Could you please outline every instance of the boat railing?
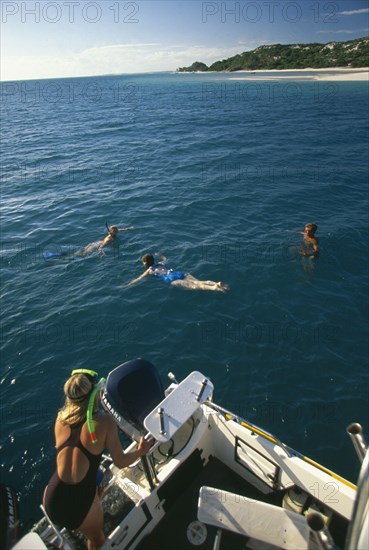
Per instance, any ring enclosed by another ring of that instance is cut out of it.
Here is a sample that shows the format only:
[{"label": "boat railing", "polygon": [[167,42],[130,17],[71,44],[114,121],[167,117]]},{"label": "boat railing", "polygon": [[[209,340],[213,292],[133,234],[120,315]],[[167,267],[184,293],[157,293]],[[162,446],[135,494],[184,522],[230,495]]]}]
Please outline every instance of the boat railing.
[{"label": "boat railing", "polygon": [[[348,532],[345,549],[350,550],[355,550],[363,547],[360,543],[361,538],[368,540],[368,523],[369,505],[368,501],[369,487],[369,450],[367,450],[363,459],[358,481],[358,490],[356,499],[353,510]],[[360,436],[361,434],[361,425],[356,425],[353,431],[357,431],[357,426],[360,426]],[[360,444],[360,457],[362,452],[362,448],[361,443],[363,442],[363,438]],[[346,430],[352,435],[349,430],[354,425],[350,425]],[[354,442],[355,449],[357,448]]]},{"label": "boat railing", "polygon": [[[64,537],[62,533],[66,528],[59,529],[51,520],[46,511],[43,505],[41,503],[40,508],[45,518],[48,527],[54,535],[51,535],[50,543],[52,544],[54,548],[66,550],[73,550],[69,544]],[[40,538],[43,538],[42,534]],[[46,534],[43,535],[46,537]]]},{"label": "boat railing", "polygon": [[[237,415],[218,405],[217,405],[211,401],[211,396],[209,399],[205,399],[203,403],[214,410],[221,413],[229,420],[233,420],[239,424],[249,429],[253,432],[270,441],[282,448],[288,457],[294,456],[290,449],[280,440],[273,435],[261,429],[249,422],[247,422],[242,418]],[[176,379],[174,374],[171,372],[167,374],[172,383],[179,385],[179,383]],[[209,379],[204,379],[203,384],[207,383]]]},{"label": "boat railing", "polygon": [[291,451],[284,443],[273,435],[261,429],[255,425],[245,420],[224,408],[216,404],[211,401],[207,401],[203,404],[214,410],[223,414],[228,420],[232,420],[245,427],[256,434],[268,440],[277,445],[285,452],[288,457],[292,457],[294,455]]},{"label": "boat railing", "polygon": [[353,423],[348,426],[346,430],[348,434],[349,434],[361,463],[363,461],[367,451],[368,447],[363,436],[362,431],[362,426],[358,423]]}]

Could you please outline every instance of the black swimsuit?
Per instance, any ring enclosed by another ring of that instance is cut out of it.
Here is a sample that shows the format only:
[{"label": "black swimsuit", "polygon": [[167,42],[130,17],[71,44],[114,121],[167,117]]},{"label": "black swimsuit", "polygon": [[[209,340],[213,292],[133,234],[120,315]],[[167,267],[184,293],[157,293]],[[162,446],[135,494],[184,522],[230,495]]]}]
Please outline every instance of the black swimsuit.
[{"label": "black swimsuit", "polygon": [[66,447],[78,447],[89,461],[89,468],[86,475],[80,482],[73,484],[62,481],[56,471],[50,480],[45,492],[44,503],[45,509],[49,517],[56,525],[65,527],[72,530],[78,528],[83,522],[86,516],[89,511],[96,494],[96,477],[102,453],[95,455],[88,451],[82,444],[80,440],[80,434],[82,426],[71,428],[71,433],[67,441],[60,446],[57,450],[57,454]]}]

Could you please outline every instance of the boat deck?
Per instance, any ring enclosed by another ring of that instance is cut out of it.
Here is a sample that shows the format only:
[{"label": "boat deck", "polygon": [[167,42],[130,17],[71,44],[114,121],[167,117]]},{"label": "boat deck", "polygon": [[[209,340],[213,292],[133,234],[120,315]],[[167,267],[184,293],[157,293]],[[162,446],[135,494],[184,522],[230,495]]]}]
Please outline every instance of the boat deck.
[{"label": "boat deck", "polygon": [[[197,521],[197,510],[199,491],[202,486],[208,486],[246,496],[281,506],[284,492],[275,492],[268,495],[263,494],[242,479],[229,468],[216,458],[211,458],[207,465],[201,469],[189,485],[190,476],[186,477],[189,472],[184,471],[178,475],[183,477],[183,483],[177,481],[177,490],[175,494],[168,494],[170,502],[165,516],[153,532],[139,544],[138,550],[181,550],[194,549],[194,544],[189,541],[187,534],[188,529],[191,523]],[[223,531],[221,547],[234,550],[243,549],[255,549],[260,548],[255,541],[227,531]],[[190,528],[202,550],[209,550],[213,548],[216,531],[216,527],[206,526],[206,540],[201,542],[202,533],[201,528],[194,524]],[[196,458],[194,457],[191,465],[186,467],[193,470],[196,466]],[[276,547],[263,544],[263,550],[271,550]],[[183,490],[179,488],[184,485]]]},{"label": "boat deck", "polygon": [[[136,548],[140,550],[192,550],[197,546],[204,550],[213,550],[217,529],[209,525],[205,526],[197,521],[197,515],[199,492],[202,486],[212,487],[225,491],[278,506],[282,506],[285,491],[272,491],[268,494],[262,493],[252,485],[244,480],[218,459],[212,456],[204,468],[200,451],[196,450],[158,489],[158,496],[163,505],[165,516],[149,536],[142,540]],[[112,485],[103,497],[104,518],[105,522],[104,529],[106,534],[112,531],[124,518],[136,504],[118,488]],[[265,544],[223,529],[220,548],[236,550],[276,550],[276,546]],[[330,530],[332,535],[339,547],[343,547],[346,537],[347,523],[334,514],[330,524]],[[85,541],[83,536],[77,532],[70,532],[63,529],[65,537],[75,550],[86,550]],[[42,519],[36,527],[35,531],[41,534],[47,526],[46,519]],[[47,548],[56,548],[52,544]]]}]

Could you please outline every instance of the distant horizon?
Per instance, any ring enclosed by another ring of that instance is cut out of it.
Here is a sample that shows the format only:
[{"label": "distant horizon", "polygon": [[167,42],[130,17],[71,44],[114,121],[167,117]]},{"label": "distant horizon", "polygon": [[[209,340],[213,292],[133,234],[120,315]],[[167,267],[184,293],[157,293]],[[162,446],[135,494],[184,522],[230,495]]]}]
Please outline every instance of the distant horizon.
[{"label": "distant horizon", "polygon": [[[199,74],[203,75],[212,74],[226,74],[249,73],[276,73],[299,72],[304,72],[308,71],[317,73],[325,71],[333,73],[342,72],[362,72],[367,71],[369,76],[369,63],[368,66],[362,67],[348,67],[343,66],[319,68],[312,68],[312,67],[292,69],[264,69],[252,70],[242,69],[235,71],[207,71],[203,72],[199,71],[187,72],[180,72],[175,70],[150,71],[131,73],[112,73],[91,75],[75,76],[48,77],[11,80],[0,80],[0,84],[30,82],[65,80],[94,79],[110,77],[131,76],[136,76],[168,74],[176,74],[180,75]],[[5,96],[6,92],[3,93]]]},{"label": "distant horizon", "polygon": [[[156,71],[150,70],[138,72],[128,72],[108,73],[85,75],[62,76],[48,77],[29,78],[10,80],[1,79],[1,73],[0,76],[0,83],[13,82],[26,82],[44,80],[53,80],[89,78],[98,78],[123,76],[167,73],[178,73],[179,66],[175,69],[157,70]],[[358,71],[366,69],[369,70],[369,62],[368,66],[358,67],[341,66],[316,68],[309,67],[304,69],[300,68],[296,69],[280,69],[279,71],[302,71],[306,70],[317,71],[325,70],[329,71],[342,70],[346,69],[347,70]],[[349,42],[351,41],[369,38],[369,35],[365,35],[354,39],[342,40],[331,40],[327,42],[315,42],[323,45],[333,43]],[[282,44],[286,46],[291,45],[314,44],[311,42],[294,42],[296,43]],[[262,72],[274,72],[278,69],[261,69]],[[262,44],[254,49],[264,46],[273,46],[278,44]],[[207,71],[209,75],[212,72],[216,73],[218,71]],[[245,50],[239,53],[241,54],[245,51],[253,51],[251,50]],[[242,72],[242,70],[238,71],[229,71],[232,72]],[[255,72],[255,70],[250,70],[250,72]],[[195,60],[200,62],[202,60]],[[184,73],[179,73],[177,74],[186,74]],[[244,71],[248,71],[245,68]]]},{"label": "distant horizon", "polygon": [[94,1],[79,0],[72,2],[61,0],[45,3],[26,1],[2,1],[1,6],[1,55],[0,78],[1,82],[88,77],[125,74],[139,74],[176,71],[180,67],[189,65],[198,60],[208,65],[264,45],[342,42],[365,37],[369,31],[369,8],[366,0],[339,0],[335,2],[317,1],[313,3],[297,0],[292,2],[260,0],[253,2],[178,0]]}]

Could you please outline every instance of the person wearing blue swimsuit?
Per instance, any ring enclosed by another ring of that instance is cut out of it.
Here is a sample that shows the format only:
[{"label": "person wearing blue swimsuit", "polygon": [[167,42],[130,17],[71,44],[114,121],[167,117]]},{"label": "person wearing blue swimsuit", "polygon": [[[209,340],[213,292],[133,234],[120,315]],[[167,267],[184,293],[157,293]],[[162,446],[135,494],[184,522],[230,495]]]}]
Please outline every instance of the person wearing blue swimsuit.
[{"label": "person wearing blue swimsuit", "polygon": [[61,527],[65,527],[72,530],[77,529],[87,537],[87,550],[97,550],[102,546],[105,540],[103,529],[103,512],[96,485],[98,469],[103,450],[107,448],[117,468],[126,467],[148,452],[152,442],[141,439],[134,451],[125,453],[121,447],[116,424],[111,416],[98,411],[98,393],[96,393],[95,401],[91,403],[93,410],[92,422],[95,436],[93,442],[86,418],[90,397],[96,389],[96,372],[85,369],[74,370],[64,386],[65,404],[58,414],[55,425],[56,455],[56,470],[45,489],[43,501],[45,510],[52,522]]},{"label": "person wearing blue swimsuit", "polygon": [[191,274],[169,269],[165,266],[165,258],[163,258],[161,262],[156,263],[153,254],[145,254],[141,259],[144,266],[146,268],[143,274],[136,278],[126,285],[122,286],[129,286],[139,281],[145,277],[151,275],[173,286],[179,287],[191,290],[203,290],[224,292],[229,290],[229,286],[221,282],[216,282],[208,280],[204,281],[201,281],[192,276]]}]

